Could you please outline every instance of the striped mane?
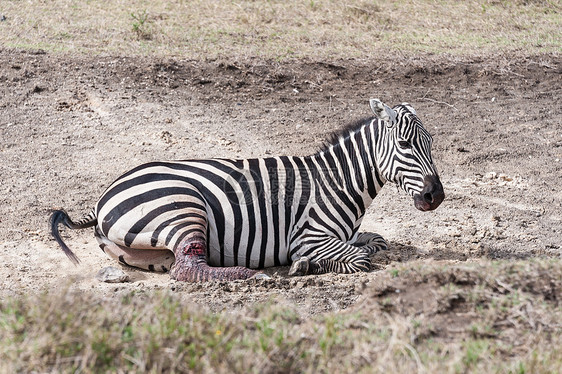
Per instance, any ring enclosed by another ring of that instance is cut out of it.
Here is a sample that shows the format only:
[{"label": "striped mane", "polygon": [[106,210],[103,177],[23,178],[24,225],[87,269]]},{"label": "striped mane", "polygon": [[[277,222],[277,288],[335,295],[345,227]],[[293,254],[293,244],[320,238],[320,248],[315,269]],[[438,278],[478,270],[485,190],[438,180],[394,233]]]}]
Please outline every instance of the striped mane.
[{"label": "striped mane", "polygon": [[327,151],[330,147],[338,143],[341,138],[346,138],[350,134],[358,130],[363,126],[373,120],[373,117],[365,117],[360,119],[353,121],[342,127],[334,131],[328,135],[320,147],[319,152]]}]

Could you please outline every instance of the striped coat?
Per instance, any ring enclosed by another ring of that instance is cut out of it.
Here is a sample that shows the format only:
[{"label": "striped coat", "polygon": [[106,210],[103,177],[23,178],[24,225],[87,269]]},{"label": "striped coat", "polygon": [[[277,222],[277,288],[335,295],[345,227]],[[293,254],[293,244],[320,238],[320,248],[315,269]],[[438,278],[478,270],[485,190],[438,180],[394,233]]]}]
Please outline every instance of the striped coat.
[{"label": "striped coat", "polygon": [[291,274],[305,274],[332,271],[347,273],[370,269],[370,255],[387,246],[378,234],[357,234],[365,212],[386,181],[395,182],[413,197],[417,208],[423,210],[435,209],[445,197],[431,158],[431,138],[409,105],[400,105],[392,109],[379,102],[370,102],[377,117],[362,120],[349,126],[331,138],[319,152],[305,157],[286,156],[243,160],[219,159],[155,162],[141,165],[124,174],[111,184],[99,200],[90,216],[76,224],[62,211],[55,212],[52,219],[53,235],[58,236],[56,228],[60,222],[75,228],[94,226],[99,243],[106,253],[124,263],[152,270],[169,270],[173,265],[172,276],[184,280],[228,279],[243,278],[256,274],[252,269],[292,264]]}]

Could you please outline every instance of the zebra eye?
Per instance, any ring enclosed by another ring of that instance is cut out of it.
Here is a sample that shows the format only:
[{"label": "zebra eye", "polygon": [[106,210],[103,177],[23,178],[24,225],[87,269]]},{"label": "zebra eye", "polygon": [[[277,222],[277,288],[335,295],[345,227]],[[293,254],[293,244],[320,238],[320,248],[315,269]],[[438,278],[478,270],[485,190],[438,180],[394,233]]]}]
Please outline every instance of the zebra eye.
[{"label": "zebra eye", "polygon": [[402,140],[398,142],[399,146],[404,149],[408,149],[412,147],[410,143],[408,141]]}]

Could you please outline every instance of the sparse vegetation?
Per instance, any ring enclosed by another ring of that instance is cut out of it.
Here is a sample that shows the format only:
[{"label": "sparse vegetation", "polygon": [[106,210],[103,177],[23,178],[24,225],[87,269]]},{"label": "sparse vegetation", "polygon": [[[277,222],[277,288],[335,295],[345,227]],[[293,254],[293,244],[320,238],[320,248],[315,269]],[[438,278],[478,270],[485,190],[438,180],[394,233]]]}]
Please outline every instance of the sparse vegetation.
[{"label": "sparse vegetation", "polygon": [[[181,300],[177,294],[162,292],[146,295],[131,292],[119,299],[103,300],[90,293],[65,292],[1,301],[0,306],[0,370],[4,372],[65,371],[104,372],[122,370],[159,372],[195,371],[236,372],[357,372],[365,371],[472,372],[553,373],[562,370],[562,345],[560,297],[562,293],[562,269],[558,260],[527,262],[473,264],[447,268],[427,264],[411,267],[406,275],[396,278],[389,274],[381,284],[368,287],[361,302],[349,311],[304,318],[295,308],[274,302],[247,306],[238,310],[213,313],[198,305]],[[418,288],[428,284],[442,289],[422,303],[414,303]],[[459,296],[451,304],[451,289]],[[451,334],[457,335],[452,343]]]},{"label": "sparse vegetation", "polygon": [[148,28],[148,14],[146,10],[136,12],[132,12],[130,15],[133,21],[132,24],[132,28],[135,33],[140,39],[144,39],[148,40],[152,38],[151,32]]},{"label": "sparse vegetation", "polygon": [[493,53],[510,51],[520,53],[561,52],[562,28],[561,6],[559,2],[545,1],[409,1],[356,0],[341,2],[332,0],[306,1],[247,1],[222,3],[205,0],[170,2],[131,1],[111,3],[97,1],[79,2],[64,0],[34,4],[32,11],[17,1],[9,0],[2,3],[2,12],[9,17],[0,26],[0,44],[10,47],[40,48],[52,51],[66,51],[103,53],[166,55],[179,55],[190,58],[244,57],[253,56],[278,59],[311,57],[329,60],[352,57],[368,58],[390,51],[397,53],[425,52],[455,54]]}]

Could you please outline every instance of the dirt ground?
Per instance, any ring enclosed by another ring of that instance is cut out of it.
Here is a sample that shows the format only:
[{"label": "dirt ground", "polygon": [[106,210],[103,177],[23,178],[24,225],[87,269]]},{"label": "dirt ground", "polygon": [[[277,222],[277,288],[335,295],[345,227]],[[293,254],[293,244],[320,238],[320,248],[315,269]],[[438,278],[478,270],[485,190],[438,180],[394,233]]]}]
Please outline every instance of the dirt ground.
[{"label": "dirt ground", "polygon": [[[177,59],[101,57],[75,57],[0,48],[0,252],[3,264],[0,268],[0,298],[68,287],[110,297],[131,291],[146,293],[165,288],[219,311],[257,301],[282,300],[297,304],[305,314],[347,308],[358,301],[366,285],[402,262],[451,264],[486,259],[530,259],[538,257],[561,258],[562,248],[562,71],[559,55],[524,57],[505,55],[481,57],[403,56],[377,60],[348,60],[325,63],[306,61],[188,61]],[[266,269],[272,280],[201,284],[184,284],[170,280],[169,275],[124,269],[131,276],[131,283],[103,284],[94,279],[98,269],[115,264],[99,250],[91,230],[63,231],[63,236],[82,262],[76,268],[49,236],[47,221],[50,209],[63,207],[76,219],[88,212],[111,181],[129,168],[151,160],[221,157],[243,158],[282,154],[303,155],[315,151],[327,134],[348,122],[370,114],[368,99],[375,96],[392,105],[406,101],[412,104],[435,139],[433,152],[447,198],[437,211],[426,213],[415,210],[412,199],[387,185],[367,213],[361,230],[381,233],[390,243],[390,250],[375,255],[373,272],[351,275],[329,275],[288,278],[286,268]]]}]

